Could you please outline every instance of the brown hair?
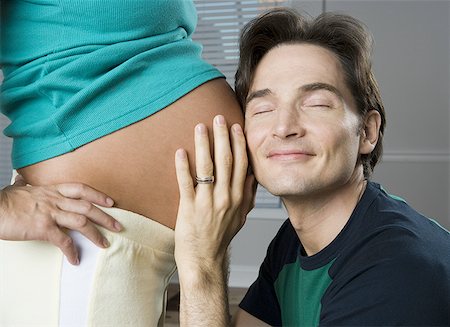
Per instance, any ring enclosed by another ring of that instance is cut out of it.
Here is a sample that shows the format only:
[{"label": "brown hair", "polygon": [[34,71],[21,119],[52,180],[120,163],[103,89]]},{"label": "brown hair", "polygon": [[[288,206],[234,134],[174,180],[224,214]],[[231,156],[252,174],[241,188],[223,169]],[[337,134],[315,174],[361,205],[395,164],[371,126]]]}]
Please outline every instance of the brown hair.
[{"label": "brown hair", "polygon": [[371,35],[360,21],[348,15],[326,12],[314,19],[308,18],[289,8],[277,8],[265,13],[249,22],[242,30],[240,40],[240,58],[236,77],[235,90],[241,106],[245,109],[246,100],[254,75],[257,66],[265,54],[273,48],[282,44],[305,43],[321,46],[333,52],[338,58],[345,73],[345,80],[355,100],[360,117],[364,117],[369,110],[377,110],[381,117],[381,123],[377,145],[372,153],[361,156],[360,160],[363,166],[365,178],[369,177],[382,154],[382,140],[386,122],[385,113],[378,86],[372,71],[371,57],[373,40]]}]

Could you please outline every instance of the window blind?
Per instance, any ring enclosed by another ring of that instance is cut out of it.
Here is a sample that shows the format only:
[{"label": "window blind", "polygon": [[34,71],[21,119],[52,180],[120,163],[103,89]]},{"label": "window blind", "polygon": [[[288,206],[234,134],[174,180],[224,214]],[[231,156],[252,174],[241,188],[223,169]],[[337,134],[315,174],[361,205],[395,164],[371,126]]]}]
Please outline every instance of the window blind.
[{"label": "window blind", "polygon": [[239,57],[239,53],[238,44],[240,31],[245,24],[261,13],[271,8],[279,6],[288,6],[289,1],[276,1],[254,0],[240,1],[236,0],[232,1],[208,0],[194,0],[198,15],[198,22],[196,31],[192,38],[203,45],[203,58],[210,63],[218,68],[226,77],[229,84],[234,88],[235,74]]},{"label": "window blind", "polygon": [[[193,36],[193,40],[197,41],[203,45],[203,58],[216,67],[225,75],[228,83],[234,88],[235,78],[235,74],[239,58],[239,46],[238,44],[240,31],[245,24],[261,13],[271,8],[279,6],[288,6],[290,1],[278,1],[250,0],[246,1],[194,0],[198,15],[198,22],[196,31]],[[277,209],[282,207],[280,198],[273,196],[259,184],[257,191],[255,205],[256,208],[270,208]]]}]

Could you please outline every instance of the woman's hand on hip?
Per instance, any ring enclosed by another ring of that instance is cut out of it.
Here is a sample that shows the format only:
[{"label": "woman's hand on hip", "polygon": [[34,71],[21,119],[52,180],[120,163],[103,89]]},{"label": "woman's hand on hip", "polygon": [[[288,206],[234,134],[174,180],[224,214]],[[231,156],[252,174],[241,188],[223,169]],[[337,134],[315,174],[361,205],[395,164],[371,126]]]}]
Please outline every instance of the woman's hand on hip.
[{"label": "woman's hand on hip", "polygon": [[78,183],[67,183],[48,186],[28,186],[23,179],[20,174],[13,185],[7,187],[0,191],[0,239],[17,241],[34,240],[46,241],[58,246],[71,264],[79,264],[78,252],[72,238],[67,234],[67,230],[77,230],[99,247],[107,247],[109,243],[95,225],[99,225],[116,232],[122,229],[121,225],[110,216],[98,208],[94,204],[106,207],[111,207],[114,201],[104,194],[84,184]]}]

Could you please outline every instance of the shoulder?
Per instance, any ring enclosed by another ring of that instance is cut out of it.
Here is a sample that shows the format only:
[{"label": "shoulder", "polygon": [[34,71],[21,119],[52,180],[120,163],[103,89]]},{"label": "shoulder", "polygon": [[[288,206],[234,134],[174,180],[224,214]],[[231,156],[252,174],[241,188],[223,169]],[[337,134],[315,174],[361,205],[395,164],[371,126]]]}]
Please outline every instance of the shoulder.
[{"label": "shoulder", "polygon": [[413,208],[404,200],[399,197],[390,194],[378,184],[371,182],[370,185],[372,191],[376,196],[370,205],[363,214],[361,226],[357,226],[359,230],[353,240],[360,243],[364,246],[389,250],[385,255],[406,254],[414,256],[424,256],[435,257],[440,254],[449,256],[450,240],[450,233],[433,220],[428,218]]},{"label": "shoulder", "polygon": [[349,241],[339,255],[330,272],[334,274],[343,271],[369,266],[373,269],[389,273],[400,278],[404,274],[411,276],[413,271],[419,271],[422,275],[428,272],[432,274],[437,269],[443,273],[442,278],[446,273],[448,279],[450,272],[450,233],[431,220],[422,215],[403,202],[397,200],[383,199],[374,202],[374,208],[369,209],[364,223]]},{"label": "shoulder", "polygon": [[370,323],[383,325],[398,324],[437,324],[448,323],[448,316],[450,292],[450,234],[403,202],[381,192],[367,211],[362,225],[358,226],[358,230],[338,255],[330,271],[330,275],[333,280],[324,298],[323,309],[324,321],[336,324]]},{"label": "shoulder", "polygon": [[321,318],[324,325],[366,325],[370,324],[379,325],[446,325],[450,323],[448,313],[450,309],[450,261],[448,247],[443,257],[435,253],[432,247],[428,248],[408,230],[392,228],[384,230],[372,240],[368,239],[366,244],[356,244],[352,254],[344,254],[336,259],[335,263],[330,271],[333,275],[333,281],[323,297]]}]

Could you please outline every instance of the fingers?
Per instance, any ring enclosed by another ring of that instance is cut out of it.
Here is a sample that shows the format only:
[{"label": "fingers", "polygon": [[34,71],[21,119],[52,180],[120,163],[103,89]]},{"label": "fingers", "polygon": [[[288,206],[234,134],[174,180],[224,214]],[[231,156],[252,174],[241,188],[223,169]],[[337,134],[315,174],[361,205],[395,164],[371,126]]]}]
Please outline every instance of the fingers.
[{"label": "fingers", "polygon": [[70,183],[46,186],[17,187],[17,183],[22,183],[19,177],[14,185],[4,190],[7,194],[4,198],[6,207],[13,209],[5,221],[1,236],[11,240],[36,240],[47,241],[59,247],[64,254],[72,264],[76,264],[78,255],[77,250],[71,237],[66,234],[66,229],[78,231],[98,246],[104,248],[109,245],[97,227],[102,226],[114,232],[122,230],[121,224],[93,204],[102,205],[108,207],[112,205],[113,201],[103,194],[85,185],[76,183]]},{"label": "fingers", "polygon": [[216,192],[229,193],[229,189],[231,176],[231,172],[233,168],[233,157],[230,146],[229,133],[227,127],[224,116],[219,115],[214,118],[213,136],[214,134],[214,156],[215,166],[216,188]]},{"label": "fingers", "polygon": [[203,178],[215,175],[215,182],[208,184],[200,184],[194,189],[192,179],[189,172],[189,164],[186,153],[183,149],[179,149],[176,153],[175,163],[180,195],[180,204],[185,200],[197,199],[204,206],[209,206],[228,207],[236,207],[240,205],[244,198],[243,194],[247,176],[248,162],[245,137],[240,124],[232,125],[231,134],[228,130],[226,122],[223,116],[219,115],[214,118],[213,130],[214,140],[214,165],[211,156],[207,127],[203,124],[198,124],[195,129],[195,141],[196,175],[201,178]]},{"label": "fingers", "polygon": [[[219,115],[214,118],[213,130],[214,140],[214,166],[211,158],[208,135],[206,128],[203,124],[197,125],[195,132],[196,172],[197,176],[204,177],[215,175],[214,192],[215,201],[219,200],[219,197],[227,203],[226,195],[231,194],[232,203],[239,206],[243,197],[243,191],[247,173],[248,162],[245,137],[241,126],[238,124],[233,125],[230,133],[229,133],[224,116]],[[207,184],[211,187],[203,187],[197,188],[197,192],[209,192],[212,188],[214,184]],[[231,133],[231,146],[230,143],[230,135]]]},{"label": "fingers", "polygon": [[58,203],[57,207],[63,211],[56,215],[56,221],[58,225],[74,230],[78,231],[98,246],[103,247],[108,247],[108,242],[92,222],[102,226],[112,231],[119,231],[123,228],[117,221],[103,211],[87,201],[82,200],[64,199]]},{"label": "fingers", "polygon": [[231,129],[231,138],[233,157],[233,169],[231,182],[232,188],[232,198],[235,203],[240,203],[242,200],[244,186],[247,176],[248,160],[246,148],[246,143],[244,135],[242,128],[239,124],[234,124]]},{"label": "fingers", "polygon": [[105,212],[86,200],[74,200],[69,198],[65,198],[57,203],[58,208],[64,211],[71,212],[77,214],[82,215],[86,217],[91,221],[95,223],[112,231],[117,232],[122,230],[121,224]]},{"label": "fingers", "polygon": [[176,174],[179,188],[180,196],[180,202],[193,199],[195,195],[193,183],[189,168],[189,164],[187,154],[184,149],[178,149],[175,156],[175,160]]},{"label": "fingers", "polygon": [[53,229],[48,231],[48,241],[59,248],[63,253],[72,265],[78,265],[79,263],[78,251],[74,243],[72,238],[68,235],[55,226]]},{"label": "fingers", "polygon": [[65,211],[61,211],[54,215],[55,220],[58,225],[69,229],[78,231],[91,241],[96,245],[100,247],[105,248],[109,246],[109,242],[100,232],[89,220],[86,216],[79,214]]},{"label": "fingers", "polygon": [[71,264],[79,265],[78,251],[71,237],[60,228],[78,231],[97,246],[104,248],[109,247],[109,242],[102,234],[97,227],[96,224],[114,232],[118,232],[123,229],[122,225],[112,217],[99,208],[94,205],[95,204],[106,207],[110,207],[114,204],[113,200],[104,194],[86,185],[79,183],[66,183],[53,186],[61,196],[55,203],[55,211],[50,214],[54,221],[54,229],[49,230],[48,234],[49,241],[60,248]]},{"label": "fingers", "polygon": [[83,199],[89,202],[94,203],[101,206],[108,207],[113,206],[114,202],[111,198],[104,194],[86,185],[79,183],[67,183],[56,185],[56,189],[60,192],[59,193],[66,197],[74,199]]},{"label": "fingers", "polygon": [[[123,230],[121,224],[116,220],[91,203],[106,207],[110,207],[115,203],[112,199],[106,195],[86,185],[79,183],[66,183],[64,184],[59,184],[55,186],[59,193],[66,198],[66,199],[58,203],[59,209],[84,215],[97,224],[110,230],[115,232]],[[77,199],[76,201],[72,201],[69,199]]]},{"label": "fingers", "polygon": [[[242,225],[244,211],[241,207],[246,177],[247,163],[245,139],[241,128],[237,126],[230,132],[223,116],[216,116],[213,123],[214,147],[214,161],[212,158],[207,130],[205,124],[198,124],[195,129],[195,169],[197,177],[204,178],[215,175],[215,183],[200,183],[194,187],[185,150],[178,150],[175,159],[177,178],[180,191],[180,201],[175,232],[175,256],[179,269],[186,270],[185,264],[189,267],[196,267],[206,262],[222,262],[228,246],[231,240]],[[231,196],[234,192],[238,201],[234,201]]]},{"label": "fingers", "polygon": [[[211,158],[208,133],[205,125],[201,123],[195,127],[195,147],[196,169],[196,173],[197,177],[202,178],[208,177],[214,175],[213,162]],[[196,194],[205,201],[207,195],[209,195],[210,191],[213,187],[213,183],[208,184],[198,184],[196,190],[197,190]]]}]

